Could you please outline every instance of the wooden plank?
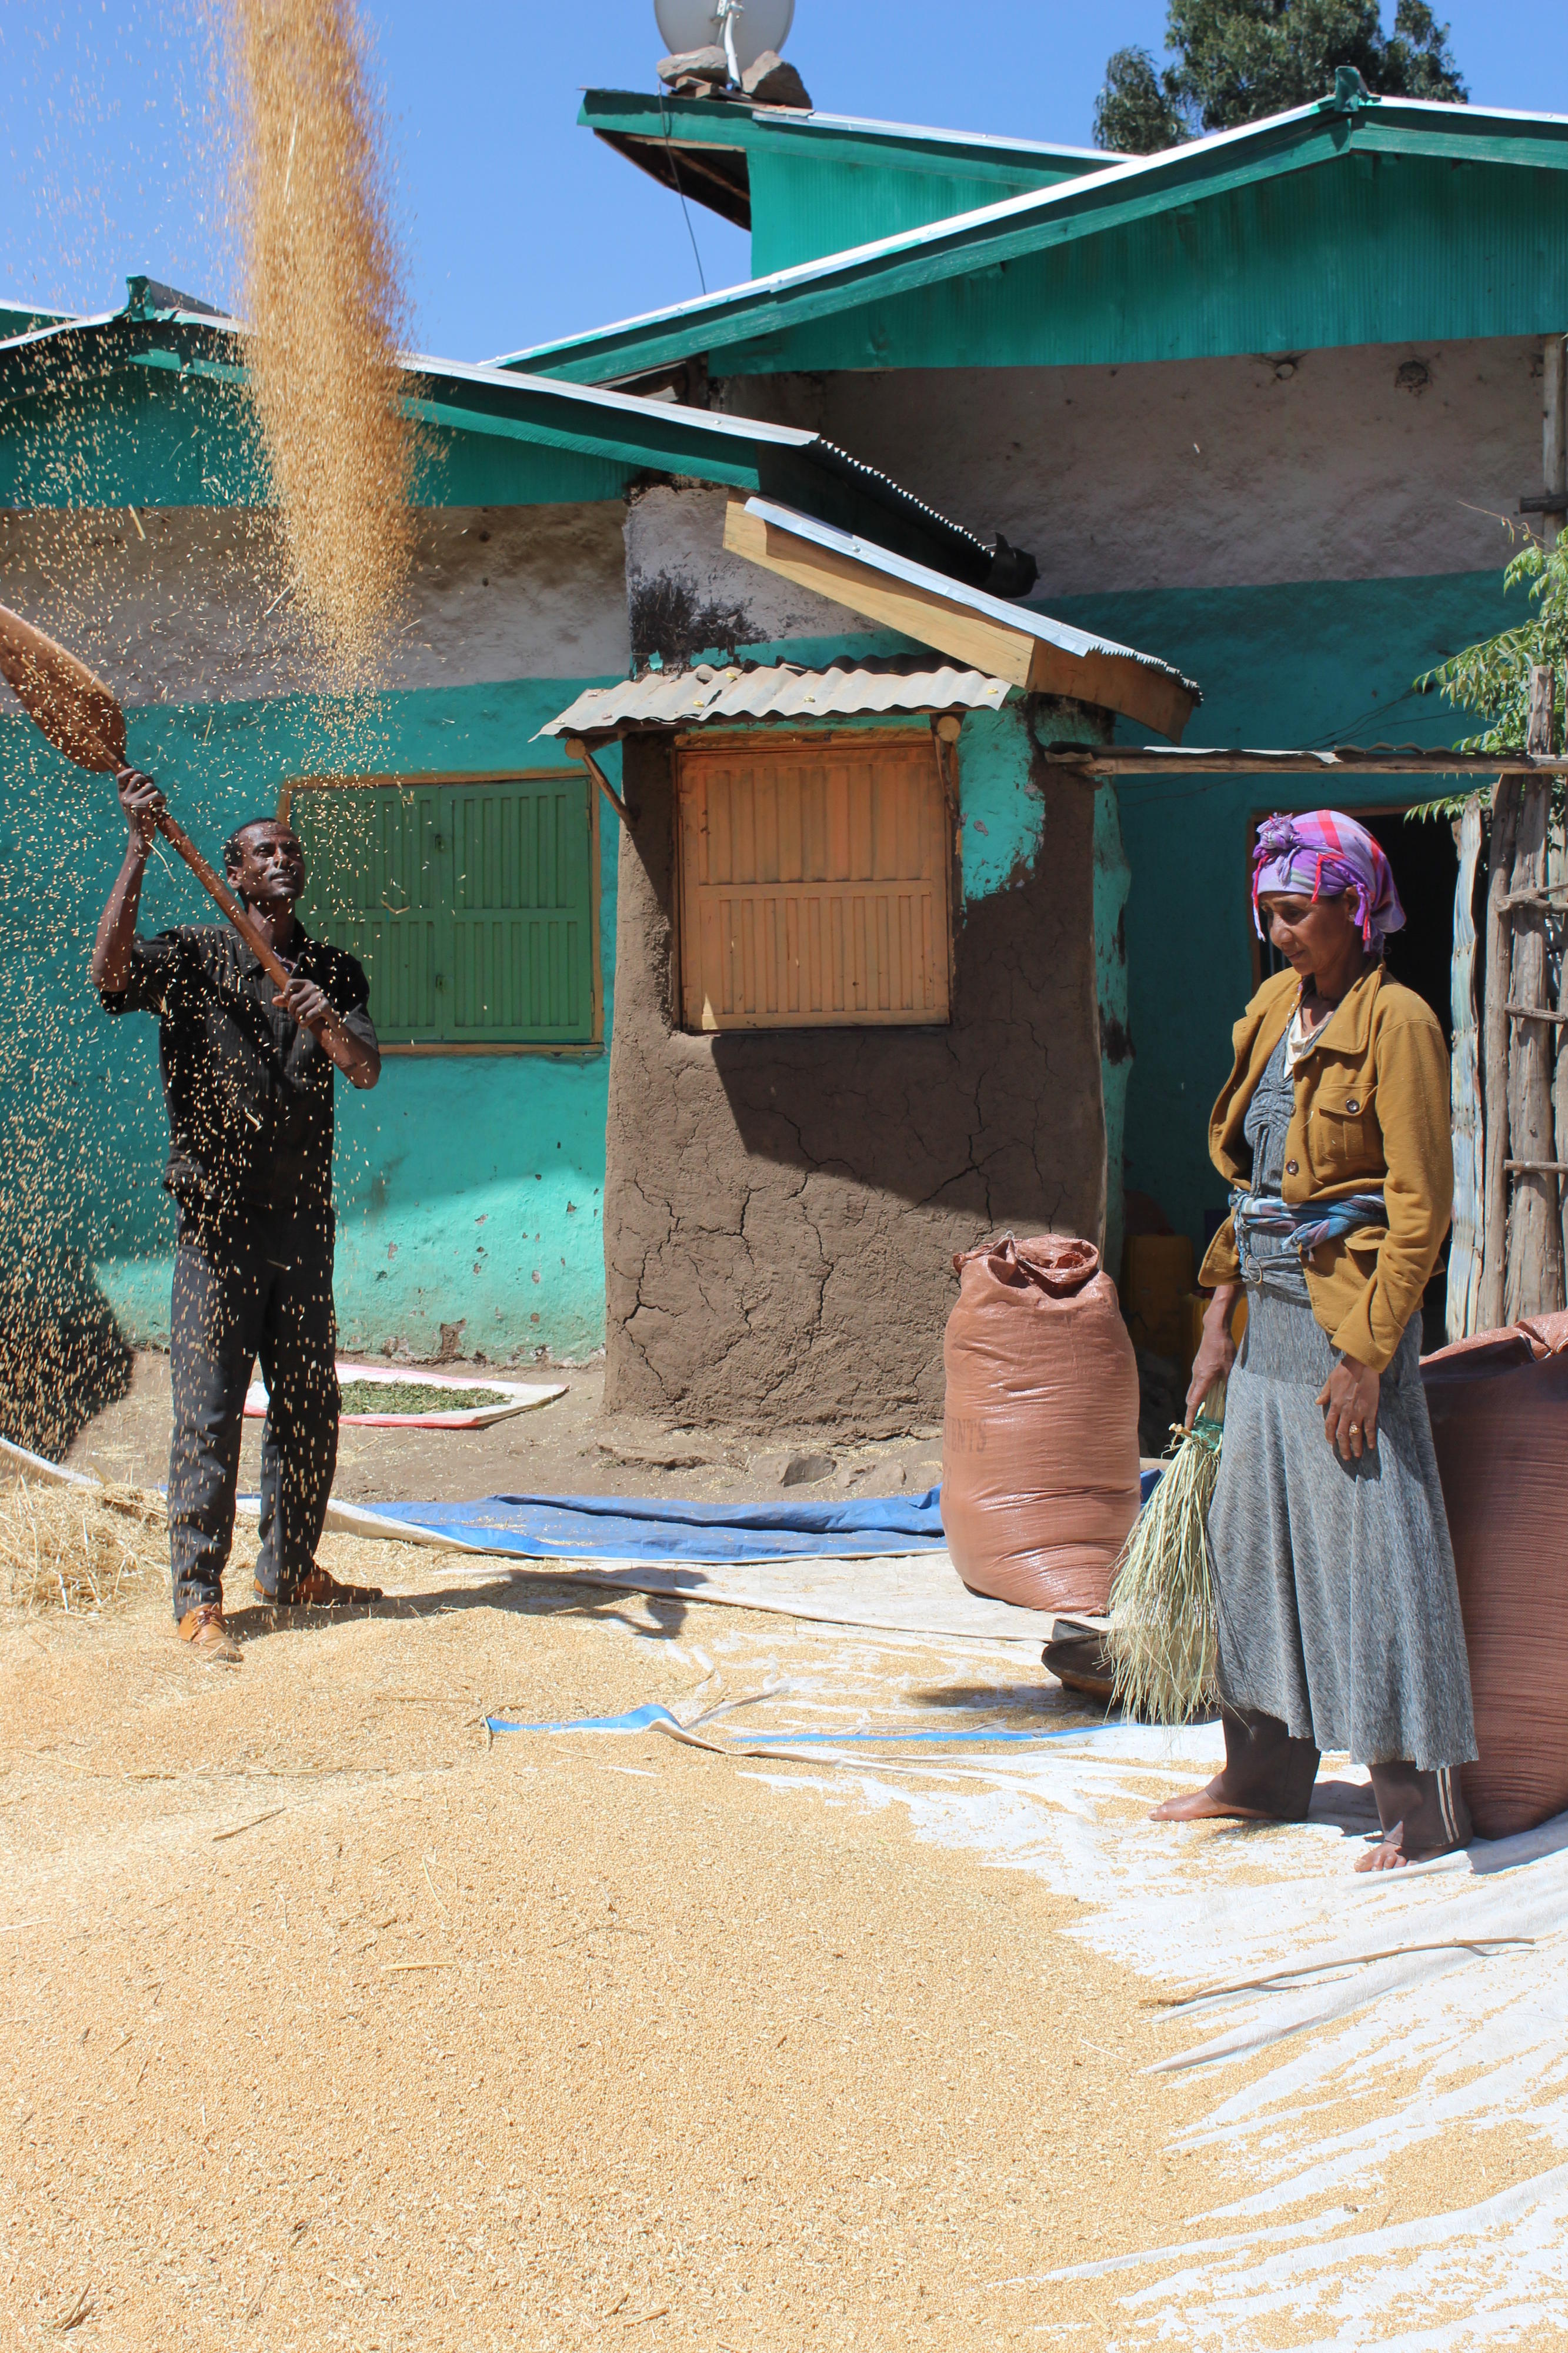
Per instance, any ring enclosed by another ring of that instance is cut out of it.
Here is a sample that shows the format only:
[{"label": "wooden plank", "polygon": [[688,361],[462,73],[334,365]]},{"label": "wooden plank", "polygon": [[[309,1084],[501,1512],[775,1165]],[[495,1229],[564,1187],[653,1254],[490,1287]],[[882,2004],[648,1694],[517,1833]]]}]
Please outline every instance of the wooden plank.
[{"label": "wooden plank", "polygon": [[1474,900],[1483,831],[1479,797],[1466,805],[1459,828],[1459,860],[1455,896],[1451,998],[1453,1030],[1451,1095],[1455,1187],[1447,1298],[1447,1333],[1450,1342],[1466,1337],[1479,1328],[1478,1314],[1484,1227],[1484,1129],[1479,1081],[1479,1034],[1476,1004],[1477,940],[1474,920]]},{"label": "wooden plank", "polygon": [[[1511,1171],[1517,1176],[1510,1198],[1504,1311],[1507,1323],[1558,1310],[1563,1306],[1563,1243],[1556,1184],[1543,1165],[1555,1152],[1552,1087],[1556,1058],[1552,1039],[1542,1023],[1510,1018],[1508,1089]],[[1540,914],[1515,911],[1510,995],[1512,1000],[1534,1006],[1543,1003],[1547,982],[1547,944]],[[1535,783],[1522,788],[1514,856],[1514,876],[1534,873],[1544,861],[1548,788]]]},{"label": "wooden plank", "polygon": [[1504,1008],[1510,996],[1511,917],[1502,905],[1511,870],[1521,785],[1516,775],[1500,776],[1493,792],[1489,846],[1481,1068],[1485,1138],[1482,1271],[1478,1302],[1478,1330],[1498,1329],[1504,1322],[1509,1194],[1509,1018]]},{"label": "wooden plank", "polygon": [[1081,769],[1095,777],[1188,773],[1258,775],[1295,774],[1320,776],[1378,774],[1494,778],[1505,762],[1510,771],[1548,776],[1568,776],[1568,760],[1557,755],[1535,758],[1524,754],[1477,755],[1447,749],[1382,752],[1349,746],[1332,752],[1294,749],[1105,746],[1086,744],[1042,747],[1047,765]]},{"label": "wooden plank", "polygon": [[[945,1021],[951,998],[950,852],[942,782],[929,733],[879,743],[874,759],[861,744],[826,764],[805,747],[779,753],[767,744],[712,756],[703,745],[682,747],[678,762],[682,950],[681,1002],[686,1027],[702,1030],[856,1022]],[[725,858],[703,859],[705,818],[755,808],[761,822],[726,824]],[[779,873],[785,860],[798,869],[814,837],[825,874]]]},{"label": "wooden plank", "polygon": [[1177,678],[1131,656],[1095,651],[1080,655],[1041,639],[1032,632],[811,541],[749,512],[743,501],[732,499],[727,506],[724,542],[726,549],[859,614],[1028,691],[1058,694],[1110,708],[1178,741],[1194,707],[1192,697]]},{"label": "wooden plank", "polygon": [[[1561,1310],[1563,1304],[1563,1237],[1556,1173],[1549,1165],[1555,1152],[1552,1092],[1555,1060],[1552,1040],[1541,1022],[1514,1020],[1510,1029],[1508,1090],[1511,1172],[1515,1176],[1510,1209],[1505,1314],[1509,1323]],[[1510,882],[1512,926],[1511,982],[1506,1001],[1542,1009],[1548,1004],[1548,951],[1543,906],[1528,902],[1546,882],[1551,785],[1533,778],[1521,787]],[[1534,753],[1552,751],[1553,677],[1550,667],[1539,666],[1531,670],[1527,746]]]}]

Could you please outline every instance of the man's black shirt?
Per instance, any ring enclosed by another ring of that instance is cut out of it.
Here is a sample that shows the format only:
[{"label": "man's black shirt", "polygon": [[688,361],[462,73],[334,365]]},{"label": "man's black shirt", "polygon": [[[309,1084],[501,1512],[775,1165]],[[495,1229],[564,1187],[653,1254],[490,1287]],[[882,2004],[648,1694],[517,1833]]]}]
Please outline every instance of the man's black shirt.
[{"label": "man's black shirt", "polygon": [[[331,1200],[334,1065],[310,1032],[273,1003],[277,987],[248,946],[227,926],[189,926],[135,942],[125,989],[100,995],[107,1012],[148,1011],[159,1017],[161,1071],[172,1140],[164,1186],[186,1207],[241,1203],[265,1208]],[[289,951],[297,976],[314,982],[353,1035],[374,1049],[365,973],[353,957],[296,927]]]}]

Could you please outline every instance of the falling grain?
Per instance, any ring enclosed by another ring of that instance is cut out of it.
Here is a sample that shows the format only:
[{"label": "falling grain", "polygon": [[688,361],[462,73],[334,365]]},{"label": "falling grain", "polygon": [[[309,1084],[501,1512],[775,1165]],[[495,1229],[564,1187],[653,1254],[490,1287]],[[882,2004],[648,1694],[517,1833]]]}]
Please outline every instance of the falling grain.
[{"label": "falling grain", "polygon": [[400,269],[389,220],[376,110],[369,90],[363,45],[350,0],[230,0],[242,125],[241,141],[248,382],[282,524],[289,590],[329,663],[344,681],[365,677],[397,608],[411,566],[411,437],[402,410],[397,351],[405,308]]}]

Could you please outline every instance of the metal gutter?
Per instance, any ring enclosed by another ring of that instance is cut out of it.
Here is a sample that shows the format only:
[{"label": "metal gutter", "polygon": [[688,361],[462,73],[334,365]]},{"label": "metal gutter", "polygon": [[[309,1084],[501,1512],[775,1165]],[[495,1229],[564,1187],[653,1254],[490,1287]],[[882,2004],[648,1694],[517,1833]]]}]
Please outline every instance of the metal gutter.
[{"label": "metal gutter", "polygon": [[742,343],[953,278],[998,268],[1045,249],[1337,159],[1351,149],[1568,169],[1568,115],[1511,113],[1424,101],[1373,100],[1347,104],[1331,98],[1145,158],[1123,161],[1046,190],[1026,192],[949,218],[563,341],[503,357],[493,364],[576,380],[631,373]]}]

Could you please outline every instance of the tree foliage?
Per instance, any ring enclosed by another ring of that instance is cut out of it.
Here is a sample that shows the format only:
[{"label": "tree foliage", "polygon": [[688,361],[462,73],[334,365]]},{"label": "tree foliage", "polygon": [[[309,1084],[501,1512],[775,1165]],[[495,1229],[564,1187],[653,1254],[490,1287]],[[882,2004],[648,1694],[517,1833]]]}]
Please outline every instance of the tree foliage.
[{"label": "tree foliage", "polygon": [[[1556,741],[1563,742],[1568,664],[1568,533],[1549,552],[1542,542],[1531,536],[1503,572],[1505,592],[1526,587],[1536,610],[1520,625],[1463,649],[1413,682],[1418,693],[1438,692],[1453,706],[1479,717],[1486,723],[1481,731],[1461,740],[1458,748],[1467,753],[1499,755],[1527,749],[1530,672],[1542,664],[1553,670]],[[1458,816],[1473,795],[1462,793],[1443,796],[1408,810],[1409,818],[1449,818]],[[1553,813],[1561,820],[1564,812],[1564,796],[1560,779],[1553,786]],[[1479,795],[1484,807],[1490,805],[1490,786]]]},{"label": "tree foliage", "polygon": [[1518,626],[1463,649],[1414,682],[1420,692],[1437,691],[1449,702],[1485,720],[1483,730],[1462,742],[1465,752],[1488,754],[1526,750],[1531,670],[1541,665],[1553,670],[1559,741],[1563,730],[1565,667],[1568,663],[1568,533],[1549,553],[1542,542],[1531,536],[1504,570],[1505,591],[1526,587],[1536,610]]},{"label": "tree foliage", "polygon": [[1120,153],[1148,153],[1205,132],[1231,128],[1318,100],[1331,90],[1338,67],[1355,67],[1373,94],[1464,102],[1468,93],[1448,48],[1448,26],[1437,22],[1426,0],[1397,0],[1393,33],[1383,32],[1379,0],[1170,0],[1166,41],[1174,61],[1162,69],[1142,47],[1123,48],[1111,55],[1095,111],[1094,134],[1098,145]]}]

